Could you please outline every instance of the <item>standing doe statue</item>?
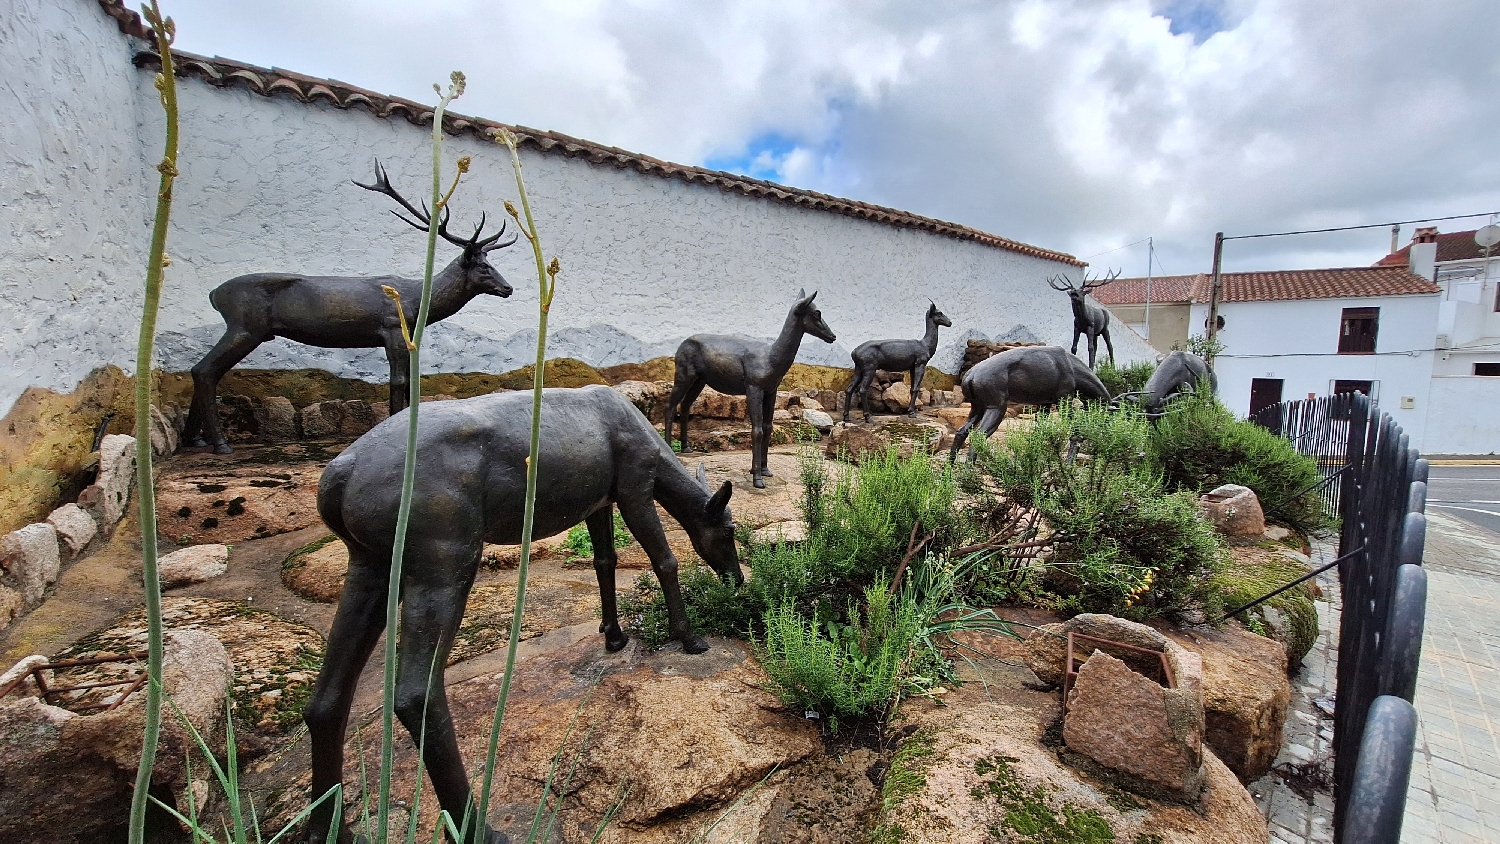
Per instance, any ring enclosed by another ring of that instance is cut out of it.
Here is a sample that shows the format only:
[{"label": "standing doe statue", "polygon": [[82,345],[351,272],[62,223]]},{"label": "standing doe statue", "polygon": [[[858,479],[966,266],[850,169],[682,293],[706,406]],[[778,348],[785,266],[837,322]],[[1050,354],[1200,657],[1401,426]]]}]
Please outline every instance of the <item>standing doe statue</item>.
[{"label": "standing doe statue", "polygon": [[706,384],[723,394],[747,396],[747,411],[752,427],[752,477],[755,488],[765,488],[764,478],[772,475],[766,465],[770,432],[778,386],[794,361],[804,334],[810,334],[830,344],[837,339],[813,303],[818,292],[808,295],[799,290],[798,300],[789,311],[780,334],[772,344],[735,336],[702,334],[690,336],[680,344],[675,357],[675,379],[665,413],[665,432],[668,442],[672,441],[674,423],[679,413],[682,451],[689,452],[688,426],[691,407]]},{"label": "standing doe statue", "polygon": [[1057,346],[1014,348],[997,354],[975,365],[964,374],[961,383],[964,396],[972,405],[967,420],[956,433],[949,457],[951,463],[976,425],[986,438],[995,432],[1004,418],[1008,404],[1012,402],[1049,407],[1075,395],[1088,399],[1109,401],[1109,392],[1097,375],[1074,355]]},{"label": "standing doe statue", "polygon": [[865,423],[872,422],[869,391],[878,371],[897,372],[911,372],[910,400],[907,415],[914,416],[918,395],[928,362],[936,352],[939,326],[952,327],[951,320],[931,302],[926,315],[926,330],[922,340],[881,340],[862,343],[851,354],[855,367],[854,375],[847,390],[843,421],[848,422],[856,394],[861,396]]},{"label": "standing doe statue", "polygon": [[[417,433],[419,464],[405,549],[395,712],[414,740],[423,741],[422,758],[441,806],[456,820],[477,817],[447,700],[443,672],[486,543],[516,544],[521,541],[533,397],[527,390],[437,403],[422,408]],[[608,651],[618,651],[628,642],[617,617],[613,509],[617,504],[626,526],[646,552],[663,590],[671,633],[690,655],[705,652],[710,645],[690,629],[679,586],[678,565],[656,510],[657,502],[685,529],[697,554],[721,577],[743,583],[729,502],[732,484],[711,490],[704,475],[691,475],[648,420],[622,394],[603,386],[543,390],[534,537],[553,536],[583,521],[588,527],[602,604],[604,642]],[[325,660],[303,714],[311,739],[312,793],[320,796],[342,781],[345,733],[360,674],[384,630],[390,566],[406,448],[408,420],[399,413],[372,429],[327,464],[318,489],[319,515],[348,548],[350,565],[327,643]],[[322,842],[334,808],[327,801],[313,813],[308,825],[309,841]],[[464,844],[500,844],[508,839],[479,819]]]},{"label": "standing doe statue", "polygon": [[1117,270],[1100,279],[1090,279],[1085,276],[1082,286],[1075,286],[1066,274],[1048,277],[1047,282],[1054,289],[1068,294],[1074,315],[1074,324],[1071,351],[1076,356],[1080,334],[1087,335],[1088,361],[1091,371],[1095,365],[1098,338],[1102,336],[1106,345],[1111,365],[1116,361],[1109,332],[1110,315],[1106,308],[1086,300],[1087,293],[1113,282],[1121,272]]},{"label": "standing doe statue", "polygon": [[[408,406],[409,356],[402,324],[415,325],[421,297],[422,281],[391,276],[363,277],[313,276],[284,273],[255,273],[232,278],[209,293],[210,302],[226,321],[226,332],[192,371],[194,391],[183,440],[191,446],[212,445],[218,454],[232,453],[220,429],[216,409],[217,387],[224,375],[260,345],[278,336],[321,348],[384,348],[390,369],[389,408],[393,414]],[[510,296],[514,289],[488,261],[487,252],[513,245],[515,238],[500,243],[505,228],[483,239],[484,216],[469,238],[460,238],[447,232],[448,209],[444,206],[438,222],[438,234],[463,252],[433,277],[428,325],[448,318],[478,295]],[[432,224],[430,212],[414,207],[392,187],[377,160],[374,184],[354,184],[391,197],[416,219],[409,219],[393,209],[392,214],[420,231],[427,232]],[[387,286],[400,293],[399,308],[385,292]]]}]

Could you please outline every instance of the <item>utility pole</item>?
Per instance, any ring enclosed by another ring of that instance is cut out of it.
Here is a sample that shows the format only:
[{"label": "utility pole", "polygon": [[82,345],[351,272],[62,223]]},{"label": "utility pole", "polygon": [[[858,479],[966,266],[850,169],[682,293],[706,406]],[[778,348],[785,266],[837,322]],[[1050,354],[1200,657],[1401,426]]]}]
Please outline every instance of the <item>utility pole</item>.
[{"label": "utility pole", "polygon": [[1152,273],[1152,266],[1154,258],[1154,237],[1148,237],[1148,270],[1146,279],[1145,298],[1145,338],[1150,341],[1151,325],[1150,320]]},{"label": "utility pole", "polygon": [[[1206,339],[1211,342],[1215,339],[1218,328],[1218,311],[1221,295],[1221,273],[1222,253],[1224,238],[1223,232],[1217,232],[1215,239],[1210,305],[1205,335]],[[1207,361],[1208,366],[1212,369],[1214,361],[1210,356]]]}]

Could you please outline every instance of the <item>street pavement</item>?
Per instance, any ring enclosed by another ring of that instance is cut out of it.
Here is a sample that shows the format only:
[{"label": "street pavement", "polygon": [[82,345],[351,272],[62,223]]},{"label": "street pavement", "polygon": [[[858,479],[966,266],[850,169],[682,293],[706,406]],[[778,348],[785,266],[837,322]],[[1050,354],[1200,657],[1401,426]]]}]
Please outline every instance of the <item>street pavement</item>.
[{"label": "street pavement", "polygon": [[1420,720],[1402,840],[1411,844],[1500,842],[1500,465],[1431,466],[1428,507],[1428,530],[1424,561],[1429,587],[1423,650],[1415,702]]}]

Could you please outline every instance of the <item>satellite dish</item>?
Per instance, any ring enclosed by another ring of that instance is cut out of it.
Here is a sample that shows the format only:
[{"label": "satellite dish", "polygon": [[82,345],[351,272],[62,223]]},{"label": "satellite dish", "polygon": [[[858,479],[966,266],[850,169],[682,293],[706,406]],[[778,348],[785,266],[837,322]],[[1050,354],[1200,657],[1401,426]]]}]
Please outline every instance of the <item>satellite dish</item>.
[{"label": "satellite dish", "polygon": [[1481,248],[1488,249],[1500,243],[1500,225],[1491,224],[1478,229],[1475,234],[1475,241]]}]

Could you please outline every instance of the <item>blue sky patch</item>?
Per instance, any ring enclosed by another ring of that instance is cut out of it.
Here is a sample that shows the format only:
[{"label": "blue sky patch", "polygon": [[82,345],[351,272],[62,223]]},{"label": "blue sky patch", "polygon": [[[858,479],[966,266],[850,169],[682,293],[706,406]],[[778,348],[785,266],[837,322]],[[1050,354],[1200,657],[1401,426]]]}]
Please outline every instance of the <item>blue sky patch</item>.
[{"label": "blue sky patch", "polygon": [[782,166],[786,159],[799,145],[794,140],[775,133],[767,133],[751,139],[740,153],[709,156],[702,165],[708,169],[720,170],[770,181],[782,181]]},{"label": "blue sky patch", "polygon": [[1223,11],[1220,3],[1213,0],[1173,0],[1160,11],[1159,15],[1168,19],[1170,24],[1169,29],[1173,35],[1192,34],[1195,44],[1200,44],[1214,34],[1229,28],[1224,20]]}]

